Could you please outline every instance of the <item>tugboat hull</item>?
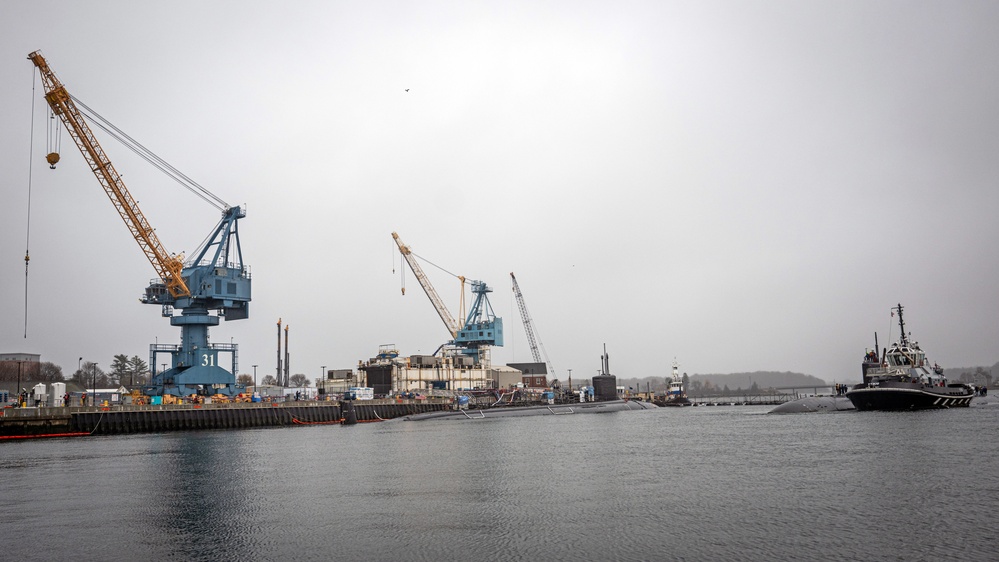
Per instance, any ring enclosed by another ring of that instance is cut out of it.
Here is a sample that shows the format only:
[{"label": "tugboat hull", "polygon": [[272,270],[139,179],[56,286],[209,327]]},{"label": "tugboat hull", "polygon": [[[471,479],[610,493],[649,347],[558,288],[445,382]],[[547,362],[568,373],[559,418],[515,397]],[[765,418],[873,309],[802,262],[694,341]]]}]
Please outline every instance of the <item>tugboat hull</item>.
[{"label": "tugboat hull", "polygon": [[847,392],[847,396],[857,409],[863,411],[877,410],[886,411],[899,411],[948,408],[957,407],[968,407],[973,397],[972,393],[963,388],[953,387],[915,387],[911,388],[879,386],[875,387],[856,388]]}]

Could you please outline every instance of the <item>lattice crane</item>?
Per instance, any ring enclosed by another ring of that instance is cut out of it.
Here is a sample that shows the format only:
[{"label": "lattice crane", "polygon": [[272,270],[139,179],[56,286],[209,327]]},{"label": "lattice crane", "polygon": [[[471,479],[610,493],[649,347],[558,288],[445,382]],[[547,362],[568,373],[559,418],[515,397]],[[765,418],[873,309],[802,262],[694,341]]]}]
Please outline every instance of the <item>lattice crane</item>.
[{"label": "lattice crane", "polygon": [[[250,269],[243,264],[236,222],[245,216],[245,210],[240,206],[231,207],[152,155],[160,163],[156,165],[182,183],[189,182],[188,187],[195,186],[222,211],[222,218],[191,261],[185,263],[182,256],[167,252],[94,135],[77,104],[84,105],[70,95],[51,69],[39,50],[27,55],[40,72],[48,105],[64,125],[116,209],[158,275],[146,289],[142,302],[161,306],[164,317],[169,317],[172,325],[181,327],[181,344],[177,346],[153,345],[150,349],[150,365],[154,372],[151,383],[142,390],[149,395],[227,394],[231,396],[245,389],[236,383],[237,359],[236,346],[232,344],[209,344],[208,328],[219,324],[220,316],[228,320],[247,319],[250,296]],[[170,353],[172,368],[155,374],[156,357],[160,353]],[[232,353],[232,373],[219,365],[218,352]],[[50,155],[46,158],[53,167],[59,155]],[[174,308],[182,310],[180,316],[173,316]],[[219,314],[214,317],[208,313],[214,310]],[[148,155],[152,154],[136,143]]]},{"label": "lattice crane", "polygon": [[[534,361],[537,363],[545,363],[551,376],[555,378],[555,372],[550,360],[539,337],[536,336],[536,328],[525,303],[521,289],[513,272],[511,272],[512,286],[513,290],[518,306]],[[545,357],[542,360],[542,351]]]}]

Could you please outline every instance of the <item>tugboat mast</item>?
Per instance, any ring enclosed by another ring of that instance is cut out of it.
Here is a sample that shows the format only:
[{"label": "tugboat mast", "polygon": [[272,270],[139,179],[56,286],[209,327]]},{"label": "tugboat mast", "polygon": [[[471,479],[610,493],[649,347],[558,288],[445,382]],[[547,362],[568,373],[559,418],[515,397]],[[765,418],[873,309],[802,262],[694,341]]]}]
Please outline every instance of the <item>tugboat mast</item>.
[{"label": "tugboat mast", "polygon": [[898,313],[900,330],[901,331],[900,338],[900,344],[903,346],[908,346],[907,338],[904,326],[903,313],[903,306],[899,303],[896,308]]}]

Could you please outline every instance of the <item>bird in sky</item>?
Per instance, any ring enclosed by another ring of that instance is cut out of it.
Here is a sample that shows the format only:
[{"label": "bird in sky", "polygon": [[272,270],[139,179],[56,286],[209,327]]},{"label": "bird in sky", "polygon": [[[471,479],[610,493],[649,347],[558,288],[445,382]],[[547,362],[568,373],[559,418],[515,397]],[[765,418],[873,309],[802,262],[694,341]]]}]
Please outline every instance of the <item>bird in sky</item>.
[{"label": "bird in sky", "polygon": [[407,92],[410,91],[408,88],[404,90]]}]

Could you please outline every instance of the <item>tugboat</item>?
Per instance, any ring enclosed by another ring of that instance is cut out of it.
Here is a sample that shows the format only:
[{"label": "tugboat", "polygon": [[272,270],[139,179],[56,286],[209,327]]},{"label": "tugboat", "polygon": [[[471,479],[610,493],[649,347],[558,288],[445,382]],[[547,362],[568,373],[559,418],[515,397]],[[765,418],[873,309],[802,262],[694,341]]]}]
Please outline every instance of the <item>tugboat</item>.
[{"label": "tugboat", "polygon": [[668,386],[667,392],[663,400],[657,401],[657,405],[670,407],[692,406],[691,402],[687,397],[683,387],[682,378],[678,371],[678,364],[674,358],[673,364],[672,377]]},{"label": "tugboat", "polygon": [[916,341],[911,341],[905,330],[902,305],[898,304],[894,309],[898,316],[900,335],[899,341],[884,350],[881,359],[877,353],[877,341],[875,335],[875,350],[867,352],[862,363],[863,382],[847,391],[846,396],[858,410],[875,410],[890,411],[968,407],[974,394],[965,384],[948,384],[941,367],[935,364],[931,368],[925,354]]}]

